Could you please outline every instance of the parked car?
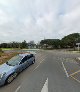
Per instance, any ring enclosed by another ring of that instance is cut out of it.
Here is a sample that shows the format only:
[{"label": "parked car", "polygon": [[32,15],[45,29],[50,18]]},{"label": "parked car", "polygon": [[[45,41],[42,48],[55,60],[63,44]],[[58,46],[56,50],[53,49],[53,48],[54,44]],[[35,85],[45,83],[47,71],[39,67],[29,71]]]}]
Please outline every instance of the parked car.
[{"label": "parked car", "polygon": [[20,72],[30,66],[30,65],[35,63],[35,56],[32,54],[29,53],[25,54],[20,54],[16,56],[15,56],[5,63],[1,65],[0,66],[0,86],[1,86],[7,83],[8,84],[12,82]]}]

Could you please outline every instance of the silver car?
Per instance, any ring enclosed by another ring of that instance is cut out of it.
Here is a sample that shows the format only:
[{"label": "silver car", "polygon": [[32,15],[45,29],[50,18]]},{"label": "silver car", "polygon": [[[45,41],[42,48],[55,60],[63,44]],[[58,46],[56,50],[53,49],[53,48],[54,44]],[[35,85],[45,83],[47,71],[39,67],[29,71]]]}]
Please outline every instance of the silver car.
[{"label": "silver car", "polygon": [[12,58],[7,62],[1,65],[0,66],[0,86],[1,86],[7,83],[8,84],[12,82],[21,71],[30,66],[30,65],[35,63],[35,56],[32,54],[26,53],[28,54],[20,54],[16,56],[15,56]]}]

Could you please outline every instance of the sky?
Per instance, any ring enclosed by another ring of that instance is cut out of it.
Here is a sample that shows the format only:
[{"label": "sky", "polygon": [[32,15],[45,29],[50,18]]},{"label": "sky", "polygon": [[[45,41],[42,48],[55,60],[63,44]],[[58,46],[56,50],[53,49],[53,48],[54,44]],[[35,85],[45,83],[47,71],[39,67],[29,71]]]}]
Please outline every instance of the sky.
[{"label": "sky", "polygon": [[24,40],[28,41],[26,42],[33,40],[36,42],[37,42],[45,38],[46,39],[60,39],[66,35],[73,33],[80,33],[80,0],[0,0],[0,42],[7,42],[16,41],[20,42]]}]

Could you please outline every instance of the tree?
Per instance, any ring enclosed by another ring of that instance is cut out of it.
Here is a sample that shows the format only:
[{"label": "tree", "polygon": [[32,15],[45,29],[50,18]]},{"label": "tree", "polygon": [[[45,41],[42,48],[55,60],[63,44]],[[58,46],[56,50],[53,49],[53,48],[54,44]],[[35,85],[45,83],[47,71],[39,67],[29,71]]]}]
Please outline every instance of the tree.
[{"label": "tree", "polygon": [[20,45],[21,50],[23,48],[27,48],[28,47],[26,41],[24,40]]},{"label": "tree", "polygon": [[55,49],[60,47],[60,40],[58,39],[43,39],[45,40],[41,40],[40,44],[42,47],[43,48],[50,48],[48,47],[52,48],[56,48]]},{"label": "tree", "polygon": [[7,48],[7,43],[1,43],[0,46],[2,48]]},{"label": "tree", "polygon": [[28,41],[28,48],[30,48],[31,49],[36,47],[36,45],[34,41],[30,41],[29,43]]},{"label": "tree", "polygon": [[72,33],[74,34],[70,34],[62,38],[61,43],[61,47],[64,48],[69,48],[67,47],[73,48],[75,44],[75,41],[80,38],[80,34],[78,33]]}]

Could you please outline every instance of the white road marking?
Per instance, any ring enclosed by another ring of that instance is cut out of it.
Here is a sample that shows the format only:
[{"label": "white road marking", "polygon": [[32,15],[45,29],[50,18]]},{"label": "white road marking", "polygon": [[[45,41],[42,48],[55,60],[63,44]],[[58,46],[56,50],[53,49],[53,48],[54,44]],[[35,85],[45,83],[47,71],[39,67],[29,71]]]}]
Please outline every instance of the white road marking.
[{"label": "white road marking", "polygon": [[79,84],[80,82],[80,81],[74,77],[73,76],[69,76],[78,82]]},{"label": "white road marking", "polygon": [[48,92],[48,77],[41,91],[42,92]]},{"label": "white road marking", "polygon": [[43,61],[41,60],[47,57],[45,56],[44,56],[40,58],[38,57],[37,61]]},{"label": "white road marking", "polygon": [[16,92],[18,92],[21,87],[21,85],[19,86],[18,87],[15,91]]},{"label": "white road marking", "polygon": [[80,72],[80,70],[77,71],[69,75],[70,76],[72,76]]},{"label": "white road marking", "polygon": [[80,60],[80,57],[76,58],[79,60]]},{"label": "white road marking", "polygon": [[64,70],[67,77],[69,77],[68,73],[65,67],[63,61],[62,64]]},{"label": "white road marking", "polygon": [[43,59],[33,71],[36,70],[45,59]]}]

